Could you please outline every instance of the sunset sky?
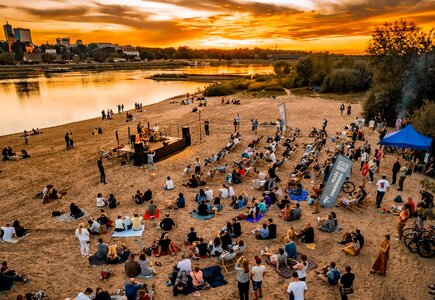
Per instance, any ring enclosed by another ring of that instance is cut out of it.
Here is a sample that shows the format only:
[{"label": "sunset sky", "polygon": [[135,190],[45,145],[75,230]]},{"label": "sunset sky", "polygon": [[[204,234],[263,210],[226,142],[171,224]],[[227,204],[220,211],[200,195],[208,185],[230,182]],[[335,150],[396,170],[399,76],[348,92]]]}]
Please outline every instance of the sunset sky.
[{"label": "sunset sky", "polygon": [[[257,47],[286,49],[320,51],[326,50],[338,53],[363,54],[372,30],[385,21],[401,18],[412,19],[425,30],[435,26],[435,0],[268,0],[163,0],[159,1],[137,0],[0,0],[0,15],[3,25],[6,17],[13,27],[31,28],[33,43],[40,44],[45,42],[54,43],[57,37],[70,37],[72,42],[81,38],[85,43],[96,42],[109,42],[141,46],[176,47],[186,45],[192,48],[210,48]],[[1,39],[5,38],[2,30]]]}]

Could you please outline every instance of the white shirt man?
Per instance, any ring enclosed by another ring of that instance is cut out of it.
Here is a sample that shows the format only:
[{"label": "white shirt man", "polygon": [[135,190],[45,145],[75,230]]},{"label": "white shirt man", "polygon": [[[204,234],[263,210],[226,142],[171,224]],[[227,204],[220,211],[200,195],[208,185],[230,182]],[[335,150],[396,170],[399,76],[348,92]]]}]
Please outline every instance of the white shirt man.
[{"label": "white shirt man", "polygon": [[179,271],[183,271],[184,270],[188,274],[190,273],[192,268],[192,264],[190,260],[191,259],[186,258],[176,264],[178,269],[179,267]]},{"label": "white shirt man", "polygon": [[233,188],[233,187],[230,186],[228,189],[228,193],[229,197],[231,197],[235,196],[235,192]]},{"label": "white shirt man", "polygon": [[6,227],[1,227],[2,231],[3,231],[3,235],[2,239],[5,241],[9,241],[12,240],[13,237],[16,236],[16,232],[14,227],[13,227],[8,224],[7,223]]},{"label": "white shirt man", "polygon": [[93,220],[92,225],[90,227],[89,231],[93,233],[97,233],[97,235],[100,231],[100,227],[101,225],[95,220]]},{"label": "white shirt man", "polygon": [[276,156],[274,152],[271,152],[270,157],[269,155],[269,160],[275,163],[276,161]]},{"label": "white shirt man", "polygon": [[305,293],[308,289],[306,284],[305,281],[300,281],[297,276],[295,277],[293,277],[293,282],[290,283],[287,289],[288,294],[293,293],[294,299],[295,300],[304,300]]},{"label": "white shirt man", "polygon": [[214,199],[213,196],[213,190],[212,190],[208,188],[206,188],[205,193],[205,197],[206,201],[212,201]]},{"label": "white shirt man", "polygon": [[171,178],[169,176],[167,180],[166,179],[165,188],[166,190],[170,190],[174,189],[174,184]]},{"label": "white shirt man", "polygon": [[107,200],[105,198],[101,197],[97,197],[96,200],[97,207],[103,207],[107,205]]},{"label": "white shirt man", "polygon": [[390,185],[388,181],[386,179],[382,178],[383,179],[379,179],[377,183],[377,191],[382,192],[386,192],[388,189]]},{"label": "white shirt man", "polygon": [[221,198],[223,199],[228,198],[229,194],[229,190],[227,188],[223,187],[219,189],[220,195]]}]

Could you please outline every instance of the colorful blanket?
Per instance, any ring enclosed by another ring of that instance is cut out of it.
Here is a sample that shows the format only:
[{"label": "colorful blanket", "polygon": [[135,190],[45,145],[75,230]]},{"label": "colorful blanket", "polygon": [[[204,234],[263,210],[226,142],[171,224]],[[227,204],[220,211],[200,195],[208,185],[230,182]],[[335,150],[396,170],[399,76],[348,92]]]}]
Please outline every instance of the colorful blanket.
[{"label": "colorful blanket", "polygon": [[144,231],[145,225],[142,225],[142,229],[137,231],[132,229],[119,232],[115,231],[113,232],[112,237],[140,237],[142,236]]},{"label": "colorful blanket", "polygon": [[305,190],[303,190],[302,194],[299,196],[294,195],[290,194],[289,195],[290,199],[293,200],[300,202],[301,201],[305,201],[307,199],[309,192]]},{"label": "colorful blanket", "polygon": [[[147,211],[144,215],[144,220],[149,220],[151,219],[151,215],[147,214],[149,213]],[[158,219],[160,217],[159,213],[160,215],[160,210],[158,209],[157,208],[156,213],[154,216],[155,219]]]}]

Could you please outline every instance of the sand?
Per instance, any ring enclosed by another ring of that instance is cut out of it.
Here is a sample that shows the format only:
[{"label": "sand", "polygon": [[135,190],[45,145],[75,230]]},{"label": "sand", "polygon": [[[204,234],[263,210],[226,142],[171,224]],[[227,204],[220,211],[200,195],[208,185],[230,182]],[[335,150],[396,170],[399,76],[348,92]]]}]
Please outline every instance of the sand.
[{"label": "sand", "polygon": [[[110,266],[116,274],[109,281],[110,287],[98,280],[102,267],[89,266],[87,259],[81,257],[79,243],[73,234],[79,222],[63,223],[51,217],[52,210],[68,211],[69,204],[73,201],[92,216],[99,216],[95,201],[97,193],[113,193],[122,204],[114,210],[107,210],[111,218],[121,215],[146,212],[146,205],[138,206],[132,202],[131,197],[137,189],[152,188],[155,201],[165,214],[163,203],[167,200],[175,200],[179,192],[185,193],[187,204],[185,209],[169,211],[177,224],[170,234],[173,240],[185,250],[183,241],[191,225],[207,240],[211,240],[221,227],[238,213],[226,206],[218,216],[208,221],[199,221],[190,217],[189,212],[197,206],[194,200],[197,190],[183,187],[182,169],[196,157],[205,158],[225,145],[232,130],[232,122],[238,111],[242,117],[242,145],[224,160],[229,163],[238,158],[246,145],[255,135],[250,132],[250,119],[256,117],[260,122],[277,120],[278,114],[276,104],[286,102],[289,124],[301,128],[304,134],[299,142],[309,142],[308,134],[312,126],[320,127],[323,117],[329,118],[328,132],[340,131],[345,124],[350,123],[361,110],[360,104],[353,104],[352,116],[340,116],[338,101],[287,95],[274,100],[242,97],[242,106],[220,106],[219,98],[211,98],[201,115],[202,120],[209,119],[211,135],[203,138],[203,144],[198,143],[198,115],[190,112],[193,106],[182,106],[165,101],[146,107],[139,120],[171,129],[173,136],[182,125],[190,126],[194,145],[163,161],[156,163],[157,170],[150,172],[129,164],[122,166],[116,160],[113,166],[105,160],[107,185],[101,184],[97,167],[98,151],[116,145],[115,130],[119,131],[121,142],[127,143],[127,126],[134,132],[138,121],[126,124],[124,115],[115,115],[114,120],[104,121],[98,118],[45,129],[42,135],[31,137],[28,149],[31,159],[0,162],[1,178],[0,200],[0,225],[19,219],[23,225],[31,230],[31,235],[14,244],[0,243],[0,259],[8,261],[11,268],[29,275],[32,281],[25,284],[17,283],[13,291],[1,297],[13,300],[19,292],[43,289],[54,299],[72,298],[89,286],[95,289],[99,284],[111,291],[122,286],[126,279],[123,265]],[[377,245],[387,233],[395,234],[396,216],[389,214],[380,214],[373,206],[359,214],[335,207],[340,225],[347,231],[359,228],[367,241],[359,256],[349,257],[336,242],[342,234],[316,231],[317,250],[308,250],[298,242],[298,251],[306,254],[321,266],[334,260],[342,272],[345,265],[351,265],[356,276],[355,292],[349,299],[430,299],[425,284],[432,284],[435,273],[434,261],[409,252],[402,242],[392,239],[389,264],[386,278],[368,273],[377,253]],[[283,245],[282,239],[290,225],[299,231],[307,221],[315,224],[316,215],[311,214],[312,209],[302,202],[303,218],[290,224],[280,220],[277,207],[268,214],[278,225],[278,239],[270,241],[256,241],[250,232],[258,225],[242,222],[243,239],[248,245],[247,255],[252,259],[265,245],[274,250]],[[180,254],[173,257],[151,258],[152,262],[159,261],[164,265],[156,268],[158,275],[152,279],[138,281],[157,284],[158,299],[172,299],[172,289],[164,285],[170,271],[180,258]],[[265,293],[264,299],[287,299],[286,289],[289,280],[279,276],[269,268],[263,285]],[[311,271],[307,275],[308,299],[339,299],[338,287],[328,287]],[[229,285],[201,292],[203,299],[237,299],[236,273],[224,274]],[[53,183],[58,189],[67,189],[68,193],[63,199],[45,205],[32,197],[48,183]],[[421,175],[414,174],[406,179],[403,197],[412,195],[418,203]],[[300,149],[285,166],[279,169],[278,174],[285,183],[302,153]],[[17,134],[0,137],[0,146],[10,145],[17,151],[23,147],[23,140]],[[107,243],[126,244],[134,252],[140,251],[135,238],[113,239],[108,234],[102,237]],[[161,233],[148,222],[141,241],[148,246]],[[261,193],[252,189],[248,179],[234,187],[237,194],[246,191],[250,197],[259,197]],[[74,133],[74,149],[65,151],[64,136],[68,130]],[[381,171],[390,174],[391,164],[395,156],[389,154],[381,163]],[[176,188],[172,191],[162,190],[167,175],[173,177]],[[385,197],[383,205],[389,207],[398,193],[394,187]],[[222,175],[206,184],[216,192],[224,181]],[[260,128],[257,134],[266,136],[274,133],[275,127]],[[208,259],[197,262],[201,267],[215,265],[216,259]],[[90,135],[94,127],[102,127],[104,134],[97,136]],[[353,182],[359,182],[358,163],[354,169]],[[91,237],[91,253],[96,250],[97,237]],[[373,147],[377,141],[377,135],[367,136]],[[309,180],[304,180],[305,189],[312,189]],[[326,216],[330,210],[322,208],[321,215]],[[258,169],[265,169],[267,164],[261,163]],[[329,140],[327,145],[331,150],[334,146]],[[374,196],[373,186],[367,186]],[[229,200],[223,200],[224,207]],[[323,152],[320,161],[326,156]],[[191,294],[188,299],[196,298]]]}]

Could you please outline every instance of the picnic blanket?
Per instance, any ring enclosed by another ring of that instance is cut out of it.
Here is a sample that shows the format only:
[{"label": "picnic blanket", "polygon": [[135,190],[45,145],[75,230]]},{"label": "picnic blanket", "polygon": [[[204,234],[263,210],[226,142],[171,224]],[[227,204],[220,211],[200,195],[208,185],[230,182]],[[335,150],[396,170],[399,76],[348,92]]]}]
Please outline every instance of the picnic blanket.
[{"label": "picnic blanket", "polygon": [[212,218],[215,217],[215,214],[204,215],[200,215],[195,212],[192,212],[191,215],[193,218],[200,220],[207,220]]},{"label": "picnic blanket", "polygon": [[305,190],[303,190],[302,194],[299,196],[294,195],[290,194],[289,195],[290,199],[293,200],[300,202],[301,201],[305,201],[307,199],[309,192]]},{"label": "picnic blanket", "polygon": [[203,275],[204,280],[208,282],[212,288],[214,288],[228,284],[223,275],[220,266],[210,266],[212,267],[207,267],[202,269]]},{"label": "picnic blanket", "polygon": [[[280,266],[279,269],[276,269],[276,264],[272,264],[270,258],[266,259],[267,264],[271,266],[273,270],[279,274],[280,275],[286,278],[290,278],[292,277],[292,273],[295,271],[292,267],[297,264],[295,263],[297,262],[291,261],[290,262],[291,269],[285,266]],[[308,265],[308,267],[307,271],[314,269],[315,269],[319,266],[311,259],[307,259]],[[298,252],[296,261],[302,261],[301,258],[301,254],[299,253]]]},{"label": "picnic blanket", "polygon": [[119,232],[115,231],[113,232],[112,237],[140,237],[142,236],[144,231],[145,225],[142,225],[142,226],[141,230],[137,230],[137,231],[132,229]]},{"label": "picnic blanket", "polygon": [[[95,255],[93,255],[88,258],[89,262],[89,264],[93,266],[108,265],[107,260],[105,259],[100,259]],[[110,263],[113,264],[124,264],[126,261],[126,259],[122,259],[115,263]]]},{"label": "picnic blanket", "polygon": [[12,243],[14,244],[19,242],[22,239],[28,236],[29,235],[31,234],[29,233],[27,233],[21,237],[17,238],[13,238],[9,240],[6,240],[0,239],[1,242]]},{"label": "picnic blanket", "polygon": [[255,221],[253,217],[250,217],[246,218],[246,222],[247,221],[251,223],[256,223],[260,221],[258,220],[261,220],[264,215],[261,212],[257,217]]},{"label": "picnic blanket", "polygon": [[84,214],[80,218],[76,219],[72,216],[71,216],[69,212],[68,213],[64,213],[61,215],[54,218],[56,218],[60,221],[65,222],[69,222],[67,223],[73,222],[77,220],[79,220],[89,216],[89,213],[85,212],[87,211],[82,210],[82,211]]},{"label": "picnic blanket", "polygon": [[[151,215],[147,214],[149,213],[147,211],[144,215],[144,220],[149,220],[151,219]],[[158,209],[156,209],[156,214],[154,216],[155,219],[157,219],[160,217],[159,213],[160,215],[160,210]]]}]

